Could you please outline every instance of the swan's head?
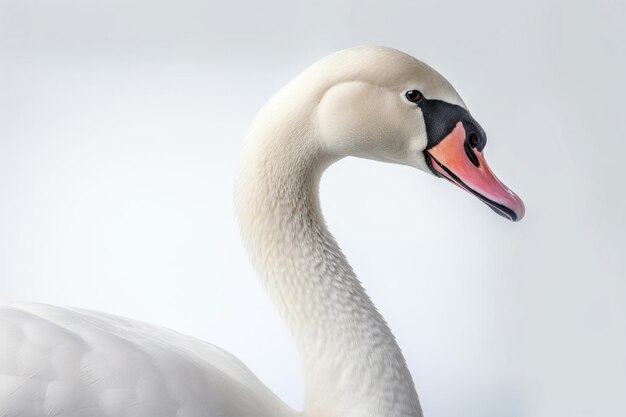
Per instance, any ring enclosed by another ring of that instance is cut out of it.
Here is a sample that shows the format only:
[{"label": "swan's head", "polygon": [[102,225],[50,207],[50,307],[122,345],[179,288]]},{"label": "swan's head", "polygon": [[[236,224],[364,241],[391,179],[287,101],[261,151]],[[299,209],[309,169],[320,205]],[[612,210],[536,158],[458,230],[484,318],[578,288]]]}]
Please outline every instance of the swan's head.
[{"label": "swan's head", "polygon": [[446,79],[424,63],[395,50],[378,47],[360,47],[338,52],[320,61],[302,76],[304,84],[324,85],[323,91],[317,90],[315,120],[320,140],[327,151],[337,156],[355,156],[409,165],[445,179],[476,196],[499,214],[513,221],[520,220],[524,214],[524,206],[520,198],[499,181],[487,165],[484,155],[487,139],[485,131],[469,112],[458,94]]}]

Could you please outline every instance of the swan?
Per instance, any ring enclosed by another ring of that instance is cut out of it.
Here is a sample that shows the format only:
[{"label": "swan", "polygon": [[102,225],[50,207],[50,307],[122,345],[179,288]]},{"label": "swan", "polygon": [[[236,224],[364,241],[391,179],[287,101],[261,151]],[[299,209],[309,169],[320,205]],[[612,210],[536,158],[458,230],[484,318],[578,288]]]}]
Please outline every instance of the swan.
[{"label": "swan", "polygon": [[487,165],[483,153],[487,137],[451,84],[433,69],[413,57],[393,49],[368,46],[339,51],[318,61],[277,92],[257,115],[248,133],[235,181],[235,205],[242,238],[252,264],[299,349],[305,378],[305,403],[303,411],[291,410],[239,361],[221,348],[167,329],[104,313],[38,304],[0,302],[0,417],[292,417],[417,417],[423,415],[412,378],[392,332],[368,296],[324,223],[318,197],[318,184],[325,168],[344,157],[353,156],[406,165],[442,178],[471,193],[508,220],[520,220],[525,213],[522,201],[496,178]]}]

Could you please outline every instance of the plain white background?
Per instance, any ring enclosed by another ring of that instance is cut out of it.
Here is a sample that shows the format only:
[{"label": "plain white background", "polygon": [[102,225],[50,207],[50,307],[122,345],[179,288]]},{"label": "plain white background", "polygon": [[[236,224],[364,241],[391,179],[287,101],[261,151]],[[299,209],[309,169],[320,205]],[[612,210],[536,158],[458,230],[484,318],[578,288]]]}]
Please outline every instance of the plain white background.
[{"label": "plain white background", "polygon": [[622,1],[452,1],[242,2],[182,1],[0,0],[0,299],[35,301],[96,309],[160,324],[217,344],[234,353],[290,405],[301,407],[302,385],[297,353],[249,266],[239,241],[231,200],[234,165],[248,124],[271,94],[309,64],[334,50],[361,44],[379,44],[401,49],[431,64],[454,84],[488,134],[487,156],[494,171],[526,201],[527,217],[520,224],[507,223],[477,200],[444,182],[405,167],[348,159],[330,168],[322,182],[322,203],[329,225],[395,333],[410,365],[427,417],[626,416],[626,306],[624,130],[626,7]]}]

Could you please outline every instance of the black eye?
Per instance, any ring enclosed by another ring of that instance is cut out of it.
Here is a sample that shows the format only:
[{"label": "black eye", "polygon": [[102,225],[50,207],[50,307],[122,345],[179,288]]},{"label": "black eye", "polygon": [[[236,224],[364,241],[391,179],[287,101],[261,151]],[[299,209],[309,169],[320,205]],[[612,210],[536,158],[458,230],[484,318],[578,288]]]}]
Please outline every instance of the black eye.
[{"label": "black eye", "polygon": [[469,137],[468,138],[469,143],[472,148],[476,148],[478,145],[480,141],[476,133],[470,133]]},{"label": "black eye", "polygon": [[423,97],[422,93],[420,91],[416,90],[410,90],[405,93],[405,97],[406,97],[408,101],[415,103],[420,101]]}]

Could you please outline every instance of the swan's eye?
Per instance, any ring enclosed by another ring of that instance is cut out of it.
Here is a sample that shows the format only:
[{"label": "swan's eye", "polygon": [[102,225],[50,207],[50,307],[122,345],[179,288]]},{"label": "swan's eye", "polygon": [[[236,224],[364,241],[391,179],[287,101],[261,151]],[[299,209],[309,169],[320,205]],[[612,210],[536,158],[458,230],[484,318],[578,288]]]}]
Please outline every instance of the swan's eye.
[{"label": "swan's eye", "polygon": [[469,143],[472,148],[476,148],[478,145],[480,141],[476,133],[470,133],[469,137],[468,138]]},{"label": "swan's eye", "polygon": [[423,96],[421,92],[417,90],[410,90],[405,93],[405,97],[406,97],[408,101],[415,103],[420,101],[421,100]]}]

